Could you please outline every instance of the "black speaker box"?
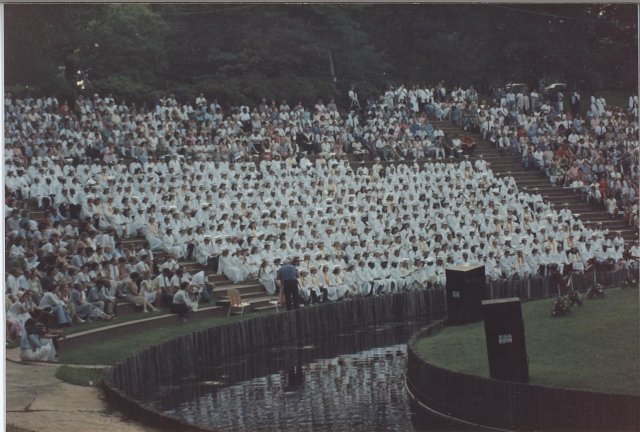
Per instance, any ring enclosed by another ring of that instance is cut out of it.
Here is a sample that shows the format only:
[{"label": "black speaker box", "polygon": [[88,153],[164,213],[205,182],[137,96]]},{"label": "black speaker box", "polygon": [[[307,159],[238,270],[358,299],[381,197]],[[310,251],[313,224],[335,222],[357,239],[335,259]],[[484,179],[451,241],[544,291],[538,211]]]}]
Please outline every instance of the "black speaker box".
[{"label": "black speaker box", "polygon": [[526,352],[524,324],[522,316],[520,298],[509,298],[507,299],[489,300],[481,302],[484,316],[485,331],[490,373],[491,378],[502,380],[525,383],[529,383],[528,360]]},{"label": "black speaker box", "polygon": [[486,298],[486,288],[485,269],[484,265],[474,265],[470,266],[458,266],[447,268],[446,271],[447,313],[450,326],[471,323],[483,320],[482,306],[481,302]]}]

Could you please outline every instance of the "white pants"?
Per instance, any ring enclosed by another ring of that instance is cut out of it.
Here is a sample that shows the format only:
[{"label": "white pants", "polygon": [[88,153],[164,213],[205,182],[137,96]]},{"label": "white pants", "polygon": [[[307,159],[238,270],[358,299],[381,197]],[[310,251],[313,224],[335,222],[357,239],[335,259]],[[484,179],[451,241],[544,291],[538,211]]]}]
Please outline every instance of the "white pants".
[{"label": "white pants", "polygon": [[46,361],[50,360],[52,349],[50,345],[45,345],[35,351],[21,349],[19,357],[20,356],[21,360],[26,361]]}]

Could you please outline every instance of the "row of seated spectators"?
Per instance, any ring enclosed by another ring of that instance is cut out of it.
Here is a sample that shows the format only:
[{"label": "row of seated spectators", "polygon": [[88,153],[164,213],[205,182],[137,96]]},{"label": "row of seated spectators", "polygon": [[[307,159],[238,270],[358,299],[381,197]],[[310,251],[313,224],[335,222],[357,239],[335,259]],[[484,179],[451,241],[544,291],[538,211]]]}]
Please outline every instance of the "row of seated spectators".
[{"label": "row of seated spectators", "polygon": [[548,101],[528,112],[511,103],[501,109],[496,101],[490,107],[483,102],[474,109],[471,100],[461,98],[456,108],[462,112],[473,111],[475,120],[469,123],[463,115],[456,118],[458,125],[468,130],[475,128],[504,154],[520,154],[525,169],[535,169],[548,177],[553,185],[570,188],[580,191],[584,199],[595,207],[605,210],[614,218],[621,217],[631,226],[638,226],[638,198],[639,194],[638,167],[640,156],[637,109],[638,97],[634,95],[629,98],[628,108],[607,105],[605,98],[592,96],[590,106],[583,120],[579,111],[561,111],[562,107]]}]

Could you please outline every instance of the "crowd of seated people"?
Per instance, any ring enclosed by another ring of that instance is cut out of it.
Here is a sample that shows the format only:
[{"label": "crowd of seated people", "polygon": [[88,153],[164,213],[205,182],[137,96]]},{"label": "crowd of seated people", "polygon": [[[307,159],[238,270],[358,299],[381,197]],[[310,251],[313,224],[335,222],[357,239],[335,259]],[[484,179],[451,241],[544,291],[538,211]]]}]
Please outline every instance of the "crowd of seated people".
[{"label": "crowd of seated people", "polygon": [[528,94],[524,90],[514,91],[496,90],[491,103],[487,104],[484,100],[479,104],[465,91],[455,89],[450,96],[456,104],[453,115],[460,128],[479,132],[504,154],[521,155],[525,170],[538,170],[549,178],[552,185],[572,188],[581,193],[584,199],[595,207],[608,212],[612,218],[621,217],[630,226],[638,226],[638,164],[640,160],[640,150],[638,138],[638,95],[630,95],[627,107],[611,106],[601,94],[591,96],[584,120],[581,115],[580,94],[574,91],[570,96],[571,103],[566,107],[562,92],[546,95],[539,94],[535,90]]},{"label": "crowd of seated people", "polygon": [[[73,109],[51,97],[5,98],[6,238],[6,288],[8,329],[13,336],[28,334],[29,320],[47,316],[47,329],[90,321],[115,319],[119,302],[130,302],[149,313],[166,304],[185,317],[202,301],[211,301],[212,287],[202,269],[191,274],[180,262],[191,259],[235,282],[261,283],[270,296],[278,291],[277,270],[281,262],[300,258],[300,297],[309,304],[444,285],[447,265],[485,263],[488,281],[548,276],[556,264],[561,271],[582,273],[596,267],[610,271],[636,265],[638,244],[625,244],[623,238],[607,239],[600,225],[585,225],[566,208],[556,212],[540,195],[519,190],[512,177],[496,178],[482,158],[454,163],[451,158],[473,153],[475,145],[468,135],[451,140],[429,124],[429,116],[448,118],[442,109],[449,99],[441,86],[428,90],[390,89],[376,101],[369,100],[363,110],[340,114],[335,104],[318,102],[313,109],[264,101],[257,107],[231,107],[228,111],[201,96],[193,103],[180,104],[172,97],[160,99],[153,107],[131,105],[109,97],[78,98]],[[377,160],[373,166],[351,167],[346,153],[368,152]],[[383,166],[380,159],[414,159],[413,165]],[[127,239],[145,238],[145,245],[139,251]],[[32,220],[30,204],[45,214]],[[27,337],[24,346],[38,344]],[[420,160],[434,155],[435,163]]]}]

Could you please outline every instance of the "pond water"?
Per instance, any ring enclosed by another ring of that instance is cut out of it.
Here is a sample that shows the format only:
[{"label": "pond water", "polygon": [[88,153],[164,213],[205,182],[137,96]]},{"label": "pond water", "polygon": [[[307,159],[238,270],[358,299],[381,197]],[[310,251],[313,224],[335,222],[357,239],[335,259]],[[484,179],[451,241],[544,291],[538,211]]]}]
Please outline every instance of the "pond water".
[{"label": "pond water", "polygon": [[188,422],[222,431],[287,430],[324,431],[379,430],[398,431],[461,430],[460,426],[452,425],[413,411],[404,384],[406,361],[406,342],[413,333],[428,324],[425,320],[406,323],[393,323],[342,333],[308,339],[226,360],[223,364],[181,372],[179,379],[148,392],[144,401],[159,410]]}]

